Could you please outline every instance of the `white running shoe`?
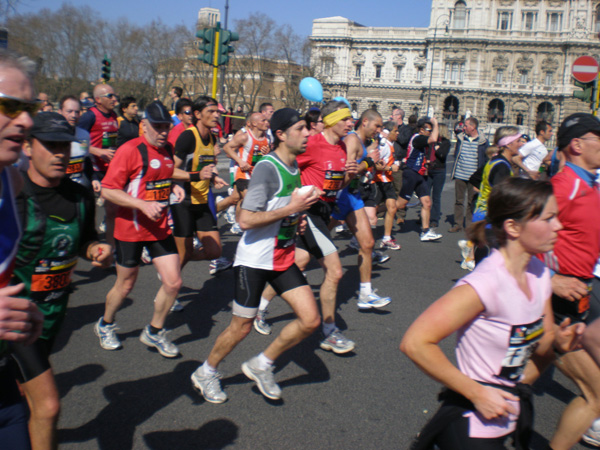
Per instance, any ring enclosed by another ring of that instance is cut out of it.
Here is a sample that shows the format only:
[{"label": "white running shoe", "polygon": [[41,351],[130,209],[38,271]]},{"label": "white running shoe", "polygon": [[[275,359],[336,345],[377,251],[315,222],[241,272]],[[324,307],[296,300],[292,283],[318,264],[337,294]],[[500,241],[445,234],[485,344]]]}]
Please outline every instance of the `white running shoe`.
[{"label": "white running shoe", "polygon": [[420,237],[421,242],[432,241],[438,240],[442,238],[442,234],[437,233],[433,228],[428,228],[430,229],[426,232],[421,232]]}]

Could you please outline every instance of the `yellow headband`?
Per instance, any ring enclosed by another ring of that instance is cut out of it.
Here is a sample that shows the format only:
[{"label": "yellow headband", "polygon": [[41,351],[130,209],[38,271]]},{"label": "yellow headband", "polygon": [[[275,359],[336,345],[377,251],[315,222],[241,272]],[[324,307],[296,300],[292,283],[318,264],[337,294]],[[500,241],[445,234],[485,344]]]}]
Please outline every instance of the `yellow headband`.
[{"label": "yellow headband", "polygon": [[323,118],[324,125],[328,128],[333,126],[340,121],[351,117],[351,111],[347,108],[343,108],[329,114]]}]

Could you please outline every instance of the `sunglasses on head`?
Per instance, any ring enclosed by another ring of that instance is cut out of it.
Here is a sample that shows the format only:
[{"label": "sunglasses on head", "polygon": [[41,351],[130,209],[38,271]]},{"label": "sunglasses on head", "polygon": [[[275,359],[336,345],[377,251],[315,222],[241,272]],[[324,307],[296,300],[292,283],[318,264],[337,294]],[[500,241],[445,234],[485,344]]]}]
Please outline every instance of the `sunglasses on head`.
[{"label": "sunglasses on head", "polygon": [[13,119],[20,115],[23,112],[27,112],[30,116],[34,116],[41,108],[44,103],[40,100],[26,100],[14,97],[1,93],[0,94],[0,113]]}]

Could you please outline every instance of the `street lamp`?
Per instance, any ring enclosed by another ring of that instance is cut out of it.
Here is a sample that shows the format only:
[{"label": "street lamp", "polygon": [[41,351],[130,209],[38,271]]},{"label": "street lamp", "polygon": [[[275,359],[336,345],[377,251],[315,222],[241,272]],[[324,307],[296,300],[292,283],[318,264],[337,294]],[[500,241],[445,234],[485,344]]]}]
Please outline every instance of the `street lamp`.
[{"label": "street lamp", "polygon": [[436,37],[437,35],[437,30],[439,26],[440,19],[444,18],[445,32],[448,33],[449,16],[446,14],[441,14],[436,20],[436,25],[434,29],[434,34],[431,52],[431,57],[430,76],[428,92],[427,109],[427,115],[429,111],[432,85],[433,67],[435,53],[434,55]]}]

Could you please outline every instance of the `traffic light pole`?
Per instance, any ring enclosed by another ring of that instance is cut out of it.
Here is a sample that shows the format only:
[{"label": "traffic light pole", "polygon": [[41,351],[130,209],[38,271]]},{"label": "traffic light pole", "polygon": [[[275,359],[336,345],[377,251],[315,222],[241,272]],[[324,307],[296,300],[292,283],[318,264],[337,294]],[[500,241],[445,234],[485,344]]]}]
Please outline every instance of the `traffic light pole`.
[{"label": "traffic light pole", "polygon": [[211,98],[216,98],[217,87],[218,69],[219,50],[220,44],[219,46],[220,34],[220,29],[219,25],[216,29],[214,44],[213,67],[212,92]]},{"label": "traffic light pole", "polygon": [[[592,107],[593,111],[592,114],[597,117],[597,114],[599,106],[599,95],[598,82],[598,78],[597,76],[594,82],[594,95]],[[599,75],[600,77],[600,72]]]}]

